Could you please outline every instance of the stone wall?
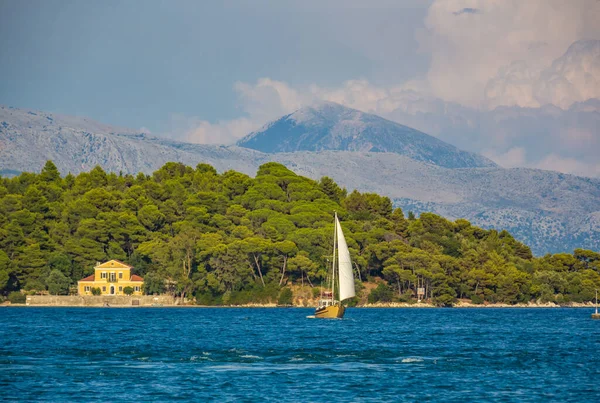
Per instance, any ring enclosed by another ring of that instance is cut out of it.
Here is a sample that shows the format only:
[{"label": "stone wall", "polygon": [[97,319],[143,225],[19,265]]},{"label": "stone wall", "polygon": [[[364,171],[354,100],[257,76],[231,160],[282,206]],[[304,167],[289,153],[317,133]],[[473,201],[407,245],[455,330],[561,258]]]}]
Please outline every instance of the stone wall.
[{"label": "stone wall", "polygon": [[124,295],[86,296],[63,296],[41,295],[28,295],[26,301],[26,305],[33,306],[79,306],[84,307],[103,306],[107,305],[112,306],[128,307],[135,306],[150,306],[157,305],[170,306],[179,304],[180,300],[168,295],[152,296],[128,296]]}]

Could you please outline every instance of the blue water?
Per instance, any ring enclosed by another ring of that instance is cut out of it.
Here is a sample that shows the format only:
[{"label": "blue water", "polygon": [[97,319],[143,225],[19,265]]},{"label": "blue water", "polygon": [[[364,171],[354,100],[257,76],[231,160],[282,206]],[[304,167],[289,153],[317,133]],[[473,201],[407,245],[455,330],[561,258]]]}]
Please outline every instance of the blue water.
[{"label": "blue water", "polygon": [[349,309],[344,320],[307,319],[311,309],[132,308],[0,308],[0,400],[35,401],[172,401],[355,401],[559,401],[600,402],[600,321],[591,321],[589,309]]}]

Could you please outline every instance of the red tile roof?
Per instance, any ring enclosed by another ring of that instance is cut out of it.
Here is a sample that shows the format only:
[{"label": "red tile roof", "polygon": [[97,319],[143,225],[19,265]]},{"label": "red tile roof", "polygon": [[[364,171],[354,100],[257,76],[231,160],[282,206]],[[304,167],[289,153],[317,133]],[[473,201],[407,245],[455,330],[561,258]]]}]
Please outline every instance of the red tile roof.
[{"label": "red tile roof", "polygon": [[144,281],[143,278],[137,275],[131,275],[131,281]]},{"label": "red tile roof", "polygon": [[95,275],[93,274],[79,281],[87,281],[91,282],[95,281]]}]

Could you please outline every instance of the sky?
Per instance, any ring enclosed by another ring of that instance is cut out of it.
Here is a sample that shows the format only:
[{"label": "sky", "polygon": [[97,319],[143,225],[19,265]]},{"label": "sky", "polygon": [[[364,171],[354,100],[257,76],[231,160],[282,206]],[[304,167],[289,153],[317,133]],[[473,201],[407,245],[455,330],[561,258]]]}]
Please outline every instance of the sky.
[{"label": "sky", "polygon": [[226,1],[216,2],[143,0],[0,0],[0,104],[91,118],[112,125],[129,127],[184,141],[230,144],[269,121],[321,100],[333,101],[415,127],[464,149],[486,155],[506,167],[525,166],[600,177],[600,102],[600,59],[600,0],[503,0],[307,1]]}]

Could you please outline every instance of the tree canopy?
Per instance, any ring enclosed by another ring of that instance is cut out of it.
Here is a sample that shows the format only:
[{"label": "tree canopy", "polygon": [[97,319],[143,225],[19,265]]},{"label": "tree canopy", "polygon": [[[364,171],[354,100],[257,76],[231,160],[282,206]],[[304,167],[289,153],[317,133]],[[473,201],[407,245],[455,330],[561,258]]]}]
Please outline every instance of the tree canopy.
[{"label": "tree canopy", "polygon": [[423,290],[423,297],[439,305],[452,305],[459,297],[481,302],[517,303],[538,300],[561,303],[590,301],[600,284],[600,253],[576,248],[575,252],[534,257],[529,248],[505,231],[479,229],[463,219],[452,221],[431,213],[405,216],[402,210],[394,207],[390,199],[373,193],[348,192],[326,176],[317,181],[300,176],[278,163],[270,162],[260,166],[255,178],[231,170],[220,174],[211,165],[199,164],[194,168],[171,161],[152,174],[125,175],[105,172],[99,167],[75,176],[61,177],[53,163],[48,161],[40,174],[27,173],[11,178],[0,178],[0,292],[4,295],[19,289],[63,294],[80,279],[92,273],[95,261],[118,259],[133,265],[136,273],[145,277],[145,293],[152,294],[168,292],[209,304],[290,300],[290,286],[301,284],[318,286],[326,281],[332,247],[333,212],[340,217],[355,268],[358,281],[374,283],[369,301],[411,301],[417,298],[417,289]]}]

